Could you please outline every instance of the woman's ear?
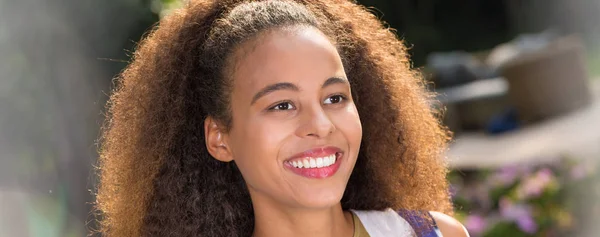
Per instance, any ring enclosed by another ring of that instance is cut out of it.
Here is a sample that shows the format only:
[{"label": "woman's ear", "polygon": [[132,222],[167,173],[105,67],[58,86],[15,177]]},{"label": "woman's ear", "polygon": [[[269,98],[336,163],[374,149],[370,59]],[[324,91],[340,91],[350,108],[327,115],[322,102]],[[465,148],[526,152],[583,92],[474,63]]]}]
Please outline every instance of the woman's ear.
[{"label": "woman's ear", "polygon": [[232,152],[231,152],[223,127],[218,124],[212,117],[209,117],[204,120],[205,141],[208,151],[214,158],[220,161],[225,162],[229,162],[233,160]]}]

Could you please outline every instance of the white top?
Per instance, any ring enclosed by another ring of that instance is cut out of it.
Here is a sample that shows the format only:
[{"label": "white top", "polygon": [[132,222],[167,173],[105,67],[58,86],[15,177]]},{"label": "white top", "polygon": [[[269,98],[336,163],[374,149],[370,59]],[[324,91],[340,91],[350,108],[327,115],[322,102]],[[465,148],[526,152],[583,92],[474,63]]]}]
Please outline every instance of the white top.
[{"label": "white top", "polygon": [[[368,233],[370,237],[413,237],[417,235],[411,225],[401,216],[397,212],[390,208],[383,211],[363,211],[351,210],[359,219]],[[443,236],[437,227],[433,229],[435,233],[430,233],[441,237]]]},{"label": "white top", "polygon": [[372,237],[387,237],[391,236],[406,237],[412,237],[416,235],[413,229],[407,221],[403,218],[396,212],[390,208],[383,211],[364,211],[350,210],[358,217],[368,233]]}]

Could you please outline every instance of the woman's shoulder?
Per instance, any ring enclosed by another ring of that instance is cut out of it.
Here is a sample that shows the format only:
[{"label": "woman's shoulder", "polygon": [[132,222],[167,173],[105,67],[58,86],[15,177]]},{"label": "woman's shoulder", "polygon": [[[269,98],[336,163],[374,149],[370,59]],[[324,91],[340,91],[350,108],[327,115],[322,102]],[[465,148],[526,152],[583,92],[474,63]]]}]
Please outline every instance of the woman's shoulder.
[{"label": "woman's shoulder", "polygon": [[371,237],[386,236],[407,236],[430,237],[440,236],[449,237],[459,237],[468,236],[468,234],[463,226],[458,221],[451,217],[442,213],[425,211],[409,210],[396,210],[388,209],[381,211],[360,211],[352,210],[360,220]]}]

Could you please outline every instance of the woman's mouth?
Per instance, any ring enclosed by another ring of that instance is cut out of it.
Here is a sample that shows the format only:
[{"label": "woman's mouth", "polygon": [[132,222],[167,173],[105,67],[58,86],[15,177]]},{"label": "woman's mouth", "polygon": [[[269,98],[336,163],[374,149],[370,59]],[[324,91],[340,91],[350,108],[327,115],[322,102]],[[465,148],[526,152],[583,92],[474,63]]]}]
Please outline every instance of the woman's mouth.
[{"label": "woman's mouth", "polygon": [[335,153],[331,155],[326,157],[322,157],[314,158],[310,157],[296,160],[290,162],[294,168],[317,168],[328,167],[334,164],[337,158]]},{"label": "woman's mouth", "polygon": [[284,166],[293,172],[299,175],[310,178],[326,178],[334,175],[339,168],[343,154],[340,148],[333,147],[326,147],[322,148],[312,149],[294,156],[284,162]]}]

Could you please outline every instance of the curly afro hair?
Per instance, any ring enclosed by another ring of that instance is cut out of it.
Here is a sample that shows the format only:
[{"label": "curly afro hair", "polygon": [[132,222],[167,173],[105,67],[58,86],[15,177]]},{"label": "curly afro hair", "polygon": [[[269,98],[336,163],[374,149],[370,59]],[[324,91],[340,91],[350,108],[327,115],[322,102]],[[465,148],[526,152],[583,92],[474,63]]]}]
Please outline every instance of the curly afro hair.
[{"label": "curly afro hair", "polygon": [[246,185],[234,162],[223,163],[212,158],[206,148],[203,122],[209,115],[229,126],[232,120],[229,106],[231,81],[228,76],[235,61],[232,54],[242,42],[258,38],[259,33],[287,26],[304,25],[317,28],[330,38],[341,56],[363,127],[363,137],[357,161],[341,201],[342,208],[359,210],[412,209],[437,211],[452,214],[446,179],[447,170],[443,156],[450,135],[440,124],[431,107],[431,96],[426,90],[420,75],[411,69],[406,47],[390,30],[365,8],[351,1],[335,0],[256,1],[240,0],[192,0],[184,8],[169,15],[140,43],[129,66],[118,77],[117,86],[108,103],[108,115],[101,138],[99,167],[100,183],[97,195],[97,208],[100,214],[101,233],[108,236],[251,236],[254,225],[253,209]]}]

